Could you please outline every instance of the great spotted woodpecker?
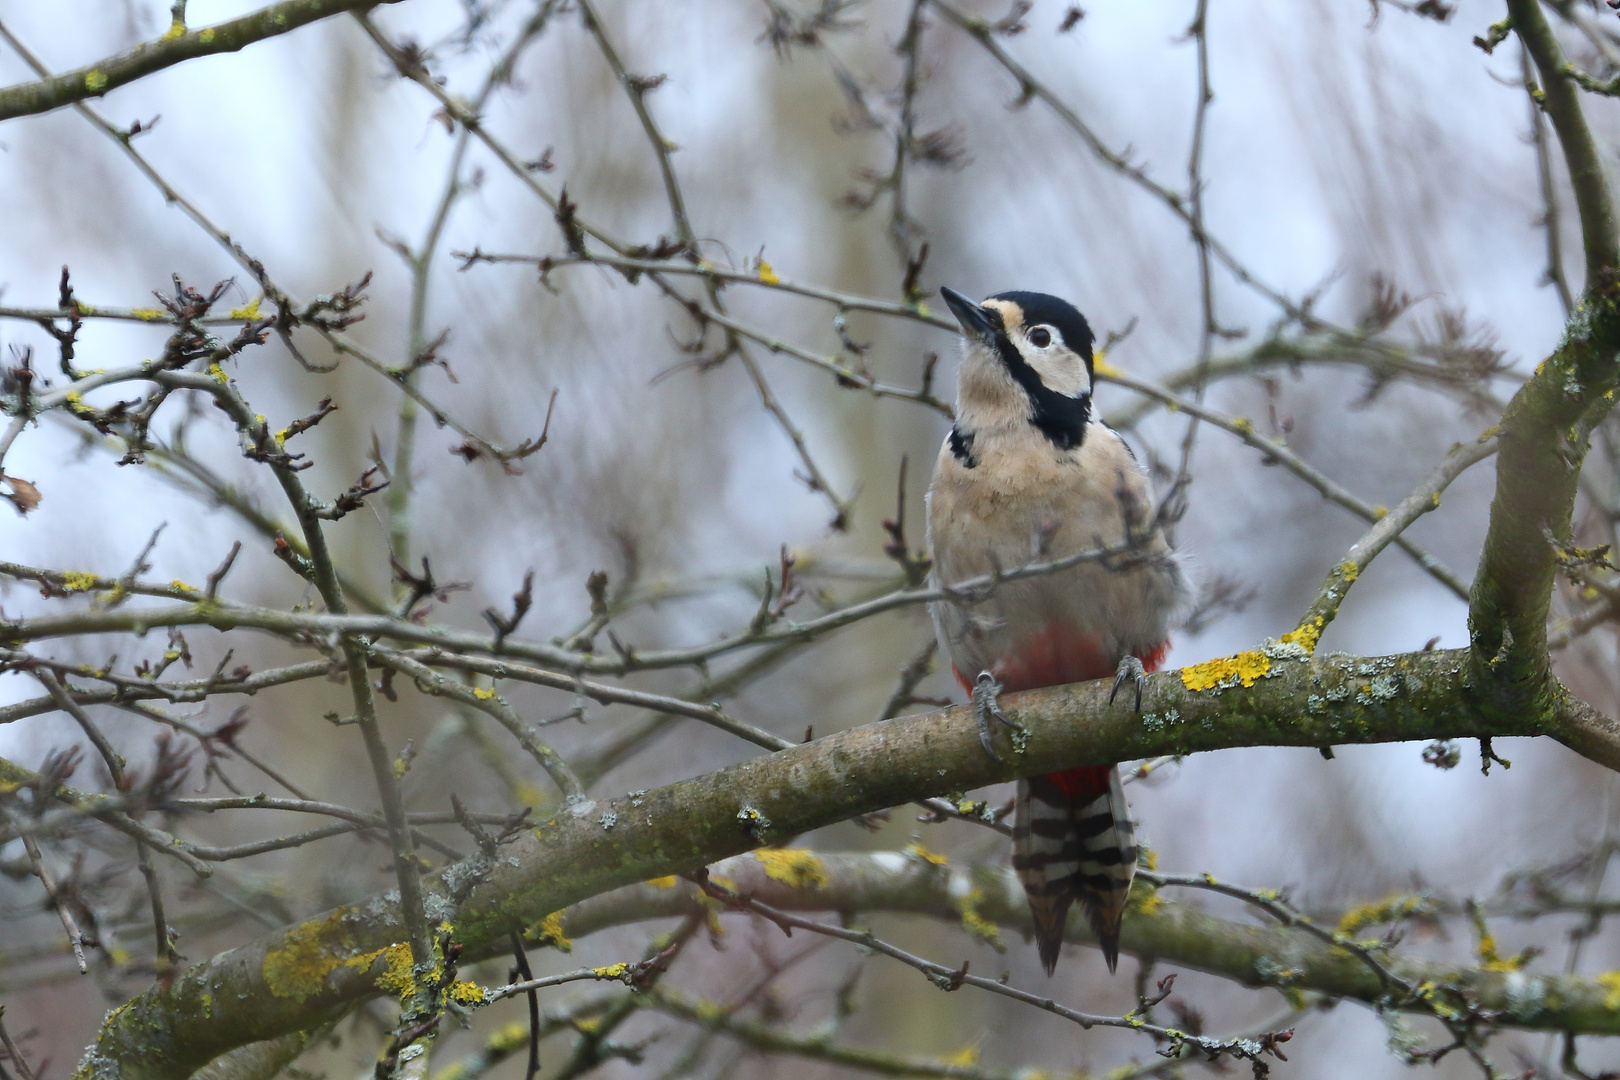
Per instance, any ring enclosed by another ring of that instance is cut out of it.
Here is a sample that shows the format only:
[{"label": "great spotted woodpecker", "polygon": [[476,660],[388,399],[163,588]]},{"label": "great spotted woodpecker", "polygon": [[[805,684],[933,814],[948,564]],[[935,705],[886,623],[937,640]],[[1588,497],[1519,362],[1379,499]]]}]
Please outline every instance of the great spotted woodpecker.
[{"label": "great spotted woodpecker", "polygon": [[[948,287],[941,292],[965,332],[954,425],[941,449],[928,498],[928,542],[936,584],[948,587],[1029,564],[1053,562],[1086,551],[1129,545],[1132,555],[1122,560],[1085,561],[1055,572],[1014,579],[932,605],[936,630],[957,679],[978,705],[981,739],[991,756],[990,720],[1004,720],[995,694],[1115,676],[1114,692],[1133,679],[1138,709],[1144,672],[1156,669],[1168,649],[1168,634],[1189,593],[1182,566],[1157,530],[1148,478],[1120,436],[1092,416],[1094,336],[1082,314],[1060,298],[1032,292],[1003,292],[978,304]],[[1071,904],[1079,900],[1093,927],[1111,972],[1116,968],[1121,921],[1139,854],[1116,766],[1091,766],[1034,777],[1018,782],[1012,863],[1027,893],[1041,959],[1049,976],[1055,969]]]}]

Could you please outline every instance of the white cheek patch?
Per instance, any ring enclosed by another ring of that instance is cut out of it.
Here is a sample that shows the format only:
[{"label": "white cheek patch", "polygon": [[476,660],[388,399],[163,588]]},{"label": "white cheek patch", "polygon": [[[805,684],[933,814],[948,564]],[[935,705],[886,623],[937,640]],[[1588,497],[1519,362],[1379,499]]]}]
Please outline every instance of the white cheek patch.
[{"label": "white cheek patch", "polygon": [[1071,398],[1076,398],[1091,392],[1091,383],[1084,361],[1078,356],[1067,350],[1028,350],[1021,350],[1027,363],[1035,371],[1043,385],[1055,392]]}]

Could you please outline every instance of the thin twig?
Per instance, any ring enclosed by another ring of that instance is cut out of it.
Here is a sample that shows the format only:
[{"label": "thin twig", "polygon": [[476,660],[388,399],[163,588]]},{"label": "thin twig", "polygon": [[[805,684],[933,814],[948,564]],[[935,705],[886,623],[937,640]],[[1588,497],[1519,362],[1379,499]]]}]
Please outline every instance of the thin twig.
[{"label": "thin twig", "polygon": [[1545,231],[1547,259],[1546,281],[1554,286],[1566,317],[1573,311],[1574,302],[1563,268],[1558,195],[1551,164],[1551,150],[1533,62],[1528,51],[1520,46],[1521,76],[1528,97],[1531,139],[1536,155],[1537,175],[1544,208],[1540,223]]},{"label": "thin twig", "polygon": [[[81,975],[87,973],[88,969],[83,947],[84,938],[68,905],[61,899],[54,880],[45,864],[42,853],[32,837],[24,832],[21,837],[27,858],[34,874],[40,881],[50,905],[57,913],[68,939]],[[1,807],[0,814],[10,820],[10,815]]]},{"label": "thin twig", "polygon": [[1212,1056],[1224,1053],[1241,1058],[1258,1058],[1258,1051],[1246,1052],[1239,1040],[1220,1040],[1197,1036],[1147,1023],[1135,1015],[1117,1016],[1085,1013],[1060,1004],[1053,999],[1014,987],[1002,981],[970,974],[966,963],[957,968],[924,959],[877,937],[869,931],[849,929],[801,917],[764,904],[716,884],[705,875],[696,881],[706,894],[730,906],[760,915],[786,930],[800,929],[852,943],[890,957],[921,972],[940,989],[953,991],[963,986],[970,986],[1042,1009],[1086,1028],[1097,1026],[1133,1029],[1169,1042],[1175,1049],[1190,1042]]},{"label": "thin twig", "polygon": [[[1119,372],[1107,375],[1109,380],[1144,395],[1155,398],[1174,409],[1186,413],[1236,436],[1320,492],[1324,497],[1369,522],[1377,522],[1381,515],[1326,475],[1300,458],[1279,442],[1267,439],[1259,434],[1252,421],[1241,418],[1231,418]],[[1434,557],[1403,536],[1397,535],[1393,541],[1434,579],[1465,602],[1468,598],[1468,586]]]},{"label": "thin twig", "polygon": [[[1208,51],[1208,0],[1199,0],[1187,34],[1194,42],[1196,51],[1197,93],[1193,131],[1187,166],[1191,232],[1194,243],[1198,270],[1201,322],[1193,394],[1194,402],[1202,404],[1208,381],[1208,370],[1218,329],[1215,317],[1210,247],[1205,226],[1203,160],[1208,109],[1213,97],[1210,81]],[[1183,488],[1191,479],[1190,466],[1199,428],[1198,418],[1189,416],[1180,451],[1180,459],[1175,476]]]}]

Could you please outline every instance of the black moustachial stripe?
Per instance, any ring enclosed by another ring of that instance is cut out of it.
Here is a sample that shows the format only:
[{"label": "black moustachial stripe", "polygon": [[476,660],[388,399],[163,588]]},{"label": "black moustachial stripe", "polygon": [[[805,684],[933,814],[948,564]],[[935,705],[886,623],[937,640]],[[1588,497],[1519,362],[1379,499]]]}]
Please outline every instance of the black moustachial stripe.
[{"label": "black moustachial stripe", "polygon": [[[1029,396],[1032,406],[1030,422],[1060,449],[1072,449],[1080,445],[1090,418],[1091,404],[1089,393],[1068,397],[1047,387],[1004,334],[998,334],[998,348],[1003,363]],[[1089,377],[1093,375],[1093,354],[1094,336],[1087,322],[1077,309],[1062,299],[1042,293],[1012,291],[998,294],[989,299],[1015,302],[1022,311],[1025,326],[1046,325],[1055,329],[1068,347],[1084,358]],[[985,314],[998,323],[1001,318],[994,308],[984,308]]]},{"label": "black moustachial stripe", "polygon": [[962,463],[965,468],[971,469],[977,466],[979,460],[972,454],[974,436],[972,432],[964,433],[953,424],[949,437],[949,445],[953,455]]}]

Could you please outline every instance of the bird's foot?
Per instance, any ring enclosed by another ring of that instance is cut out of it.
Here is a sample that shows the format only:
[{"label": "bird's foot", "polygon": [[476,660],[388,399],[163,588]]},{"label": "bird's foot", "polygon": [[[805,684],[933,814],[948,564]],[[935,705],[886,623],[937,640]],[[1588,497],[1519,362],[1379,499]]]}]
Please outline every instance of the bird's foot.
[{"label": "bird's foot", "polygon": [[1023,727],[1012,720],[1001,710],[997,699],[1002,687],[988,670],[979,674],[972,692],[972,701],[975,707],[981,744],[989,757],[998,762],[1005,761],[993,746],[991,727],[992,719],[1019,733],[1024,731]]},{"label": "bird's foot", "polygon": [[1146,672],[1142,661],[1134,655],[1127,654],[1119,663],[1116,678],[1108,701],[1112,705],[1119,690],[1128,681],[1134,681],[1135,697],[1135,710],[1140,714],[1143,694],[1146,683]]}]

